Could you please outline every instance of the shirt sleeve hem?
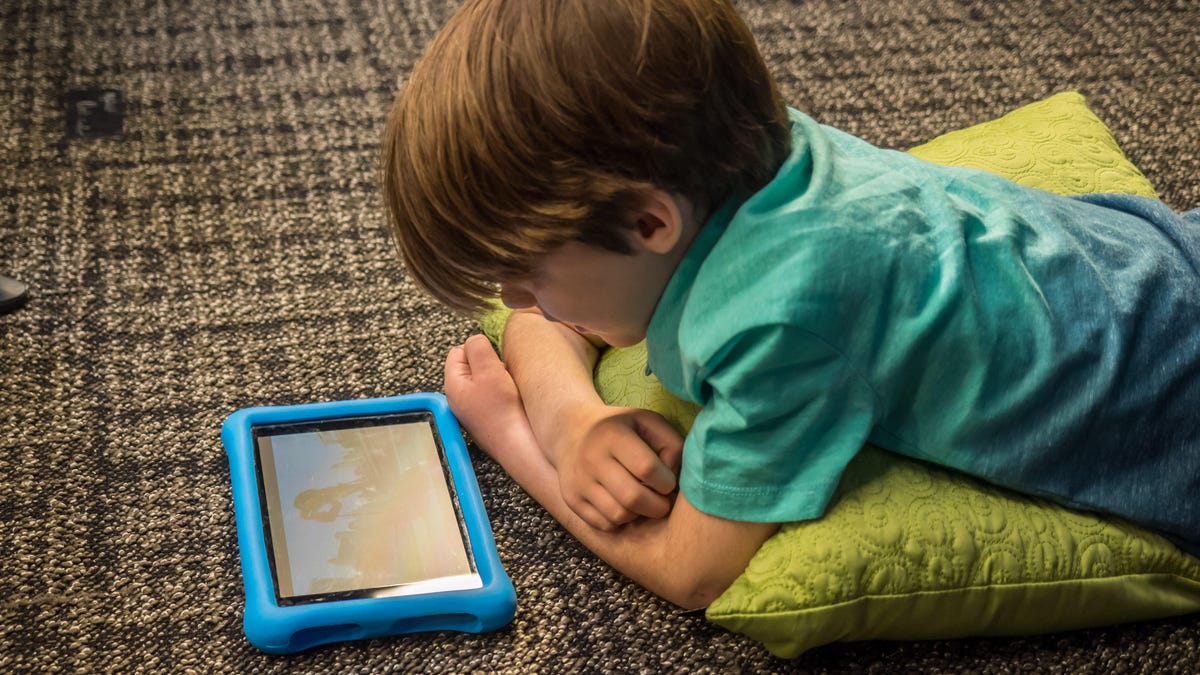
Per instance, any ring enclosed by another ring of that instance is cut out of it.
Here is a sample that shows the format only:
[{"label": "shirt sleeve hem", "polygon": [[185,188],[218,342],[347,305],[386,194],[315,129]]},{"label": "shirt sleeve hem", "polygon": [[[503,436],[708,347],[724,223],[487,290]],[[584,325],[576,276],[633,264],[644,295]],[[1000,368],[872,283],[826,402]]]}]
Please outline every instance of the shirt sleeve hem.
[{"label": "shirt sleeve hem", "polygon": [[752,488],[741,488],[708,484],[695,479],[690,480],[686,474],[681,479],[681,494],[697,509],[707,514],[731,520],[748,522],[779,523],[812,520],[823,515],[830,497],[825,491],[801,487],[789,486],[774,489]]}]

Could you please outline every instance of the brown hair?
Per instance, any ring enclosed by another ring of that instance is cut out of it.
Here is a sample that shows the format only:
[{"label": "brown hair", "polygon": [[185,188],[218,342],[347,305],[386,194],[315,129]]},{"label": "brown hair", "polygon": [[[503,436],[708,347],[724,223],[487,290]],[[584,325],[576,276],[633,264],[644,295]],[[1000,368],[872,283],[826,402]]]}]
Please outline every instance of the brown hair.
[{"label": "brown hair", "polygon": [[790,139],[786,109],[748,28],[727,0],[467,0],[436,36],[395,100],[385,133],[381,177],[389,218],[404,262],[416,281],[449,306],[471,312],[496,293],[496,283],[528,275],[541,257],[568,241],[577,241],[628,253],[625,233],[642,196],[653,187],[686,196],[702,208],[715,206],[731,194],[753,192],[768,182],[789,151]]}]

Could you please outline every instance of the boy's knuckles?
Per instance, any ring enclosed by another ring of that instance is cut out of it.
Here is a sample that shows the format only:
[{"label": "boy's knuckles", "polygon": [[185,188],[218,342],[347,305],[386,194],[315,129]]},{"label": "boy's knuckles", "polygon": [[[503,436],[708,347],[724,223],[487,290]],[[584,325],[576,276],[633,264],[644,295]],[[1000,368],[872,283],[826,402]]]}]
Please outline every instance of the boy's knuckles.
[{"label": "boy's knuckles", "polygon": [[628,506],[635,507],[643,506],[647,500],[646,500],[643,492],[641,486],[626,482],[615,487],[612,491],[614,498],[620,503]]},{"label": "boy's knuckles", "polygon": [[644,454],[640,454],[627,460],[626,466],[630,473],[642,482],[647,483],[654,481],[657,477],[658,462],[655,456]]}]

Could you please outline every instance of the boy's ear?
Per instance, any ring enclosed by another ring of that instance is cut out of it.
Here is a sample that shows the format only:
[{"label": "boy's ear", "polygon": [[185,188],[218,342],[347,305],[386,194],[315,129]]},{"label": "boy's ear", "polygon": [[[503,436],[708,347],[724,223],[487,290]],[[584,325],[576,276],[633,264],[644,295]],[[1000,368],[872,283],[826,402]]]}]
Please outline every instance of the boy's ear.
[{"label": "boy's ear", "polygon": [[673,196],[663,190],[653,190],[646,195],[635,217],[635,234],[636,244],[653,253],[665,254],[671,251],[682,237],[684,227],[683,216],[680,206]]}]

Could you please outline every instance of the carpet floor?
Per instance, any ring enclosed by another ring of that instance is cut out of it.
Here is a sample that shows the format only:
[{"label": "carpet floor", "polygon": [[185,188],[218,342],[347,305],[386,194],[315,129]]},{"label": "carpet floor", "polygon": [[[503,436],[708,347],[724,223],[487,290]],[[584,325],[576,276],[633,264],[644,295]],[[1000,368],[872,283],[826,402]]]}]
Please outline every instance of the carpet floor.
[{"label": "carpet floor", "polygon": [[[30,285],[28,305],[0,317],[0,666],[6,672],[238,673],[703,672],[1199,672],[1200,619],[1196,616],[1054,635],[946,641],[834,644],[783,662],[755,642],[674,610],[588,554],[480,452],[472,457],[502,558],[516,586],[520,606],[512,625],[488,635],[433,633],[332,646],[285,658],[260,654],[242,636],[243,595],[226,457],[217,434],[225,415],[245,406],[359,398],[440,389],[444,353],[476,329],[417,291],[393,254],[375,181],[381,124],[394,91],[453,4],[435,0],[133,0],[5,0],[0,12],[0,268]],[[903,0],[884,2],[746,0],[739,2],[790,104],[878,144],[902,149],[1067,89],[1079,89],[1169,205],[1180,210],[1200,204],[1200,6],[1192,0],[1037,1]],[[68,120],[64,103],[68,91],[119,90],[125,110],[121,134],[95,139],[73,137],[103,129],[103,116]]]}]

